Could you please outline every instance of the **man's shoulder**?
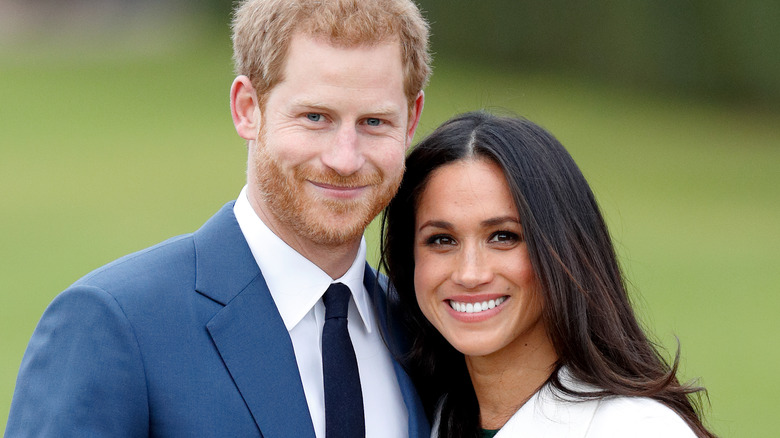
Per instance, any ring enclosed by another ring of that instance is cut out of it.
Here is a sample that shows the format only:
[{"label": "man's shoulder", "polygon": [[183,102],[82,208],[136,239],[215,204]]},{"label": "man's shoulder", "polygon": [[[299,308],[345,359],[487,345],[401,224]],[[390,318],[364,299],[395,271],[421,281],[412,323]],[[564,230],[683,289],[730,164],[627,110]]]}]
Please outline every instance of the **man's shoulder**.
[{"label": "man's shoulder", "polygon": [[195,257],[193,235],[191,233],[174,237],[147,248],[126,255],[90,272],[75,282],[72,286],[92,286],[107,289],[113,289],[123,285],[147,281],[156,278],[161,278],[175,276],[180,273],[193,269]]},{"label": "man's shoulder", "polygon": [[377,269],[372,266],[368,263],[366,263],[366,271],[370,270],[371,273],[375,279],[376,284],[380,289],[383,294],[386,294],[391,285],[390,285],[388,277]]},{"label": "man's shoulder", "polygon": [[[226,220],[232,217],[232,202],[227,204],[213,216],[197,231],[173,237],[154,245],[126,255],[90,272],[75,282],[71,287],[86,286],[96,287],[112,293],[128,289],[136,291],[140,288],[153,289],[162,285],[185,281],[193,288],[197,257],[197,246],[203,248],[216,246],[223,247],[229,244],[225,240],[226,235],[225,231],[229,226]],[[197,240],[202,241],[196,245]]]}]

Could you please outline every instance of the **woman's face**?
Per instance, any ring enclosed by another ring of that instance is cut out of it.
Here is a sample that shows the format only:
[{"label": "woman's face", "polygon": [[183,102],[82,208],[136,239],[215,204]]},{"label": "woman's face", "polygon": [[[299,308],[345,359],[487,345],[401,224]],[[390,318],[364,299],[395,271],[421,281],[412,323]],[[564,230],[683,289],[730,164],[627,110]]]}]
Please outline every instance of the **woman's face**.
[{"label": "woman's face", "polygon": [[487,356],[498,352],[521,351],[551,346],[541,316],[543,304],[524,240],[520,218],[502,171],[495,163],[483,159],[466,159],[442,166],[434,171],[420,197],[416,212],[414,248],[415,268],[414,282],[417,300],[424,315],[455,348],[467,356]]}]

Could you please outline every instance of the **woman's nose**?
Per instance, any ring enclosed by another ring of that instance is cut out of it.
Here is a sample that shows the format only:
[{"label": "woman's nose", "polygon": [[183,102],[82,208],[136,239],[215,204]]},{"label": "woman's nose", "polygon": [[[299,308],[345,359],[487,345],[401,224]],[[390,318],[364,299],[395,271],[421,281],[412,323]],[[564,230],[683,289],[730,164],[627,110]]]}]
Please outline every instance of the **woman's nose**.
[{"label": "woman's nose", "polygon": [[493,274],[492,270],[486,256],[480,248],[475,245],[470,245],[463,249],[459,257],[452,276],[452,280],[456,283],[468,289],[472,289],[484,284],[488,283],[492,280]]}]

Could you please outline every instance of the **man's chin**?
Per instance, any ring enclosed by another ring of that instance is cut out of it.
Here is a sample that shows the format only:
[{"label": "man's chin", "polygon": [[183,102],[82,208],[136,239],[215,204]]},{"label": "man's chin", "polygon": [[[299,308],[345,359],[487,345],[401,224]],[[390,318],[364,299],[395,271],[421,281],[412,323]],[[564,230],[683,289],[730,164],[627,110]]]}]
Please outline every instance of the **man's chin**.
[{"label": "man's chin", "polygon": [[354,222],[354,217],[345,216],[353,220],[351,224],[344,221],[322,221],[311,227],[306,230],[310,240],[319,245],[332,247],[336,247],[355,243],[361,239],[366,227],[371,221]]}]

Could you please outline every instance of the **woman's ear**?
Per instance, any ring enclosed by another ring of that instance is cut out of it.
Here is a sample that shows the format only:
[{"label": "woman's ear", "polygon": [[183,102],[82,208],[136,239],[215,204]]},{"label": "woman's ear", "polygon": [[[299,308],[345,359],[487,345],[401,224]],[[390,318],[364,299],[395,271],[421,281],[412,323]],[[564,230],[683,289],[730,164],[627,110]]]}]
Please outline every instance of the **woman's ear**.
[{"label": "woman's ear", "polygon": [[257,96],[251,82],[247,76],[240,75],[233,81],[230,91],[230,99],[231,113],[235,128],[239,136],[247,140],[256,140],[260,123],[260,113]]}]

